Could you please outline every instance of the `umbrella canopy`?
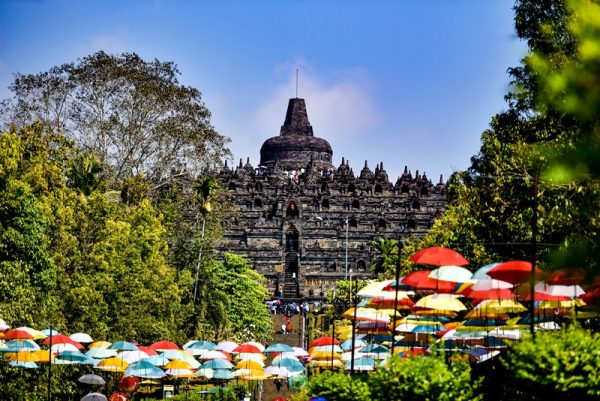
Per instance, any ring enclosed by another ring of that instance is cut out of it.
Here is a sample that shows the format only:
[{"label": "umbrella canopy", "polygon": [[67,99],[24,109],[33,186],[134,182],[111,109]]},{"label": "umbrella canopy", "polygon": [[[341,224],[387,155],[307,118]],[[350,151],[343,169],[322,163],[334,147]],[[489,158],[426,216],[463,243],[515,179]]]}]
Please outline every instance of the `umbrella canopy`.
[{"label": "umbrella canopy", "polygon": [[70,344],[77,348],[76,349],[80,350],[84,348],[81,344],[76,341],[73,340],[69,337],[65,335],[60,334],[57,334],[49,336],[42,341],[42,345],[50,345],[50,342],[52,345],[65,344]]},{"label": "umbrella canopy", "polygon": [[[213,359],[224,359],[229,360],[231,359],[230,355],[229,355],[222,351],[212,350],[199,350],[191,349],[188,351],[190,351],[201,358],[206,360]],[[197,351],[202,351],[200,352],[195,352]]]},{"label": "umbrella canopy", "polygon": [[107,397],[100,393],[94,392],[95,393],[90,393],[81,398],[81,401],[107,401]]},{"label": "umbrella canopy", "polygon": [[10,363],[9,361],[9,365],[15,367],[19,367],[23,368],[34,369],[38,368],[38,366],[35,362],[21,361],[11,361]]},{"label": "umbrella canopy", "polygon": [[523,305],[518,302],[514,300],[485,300],[480,303],[472,310],[467,314],[467,317],[485,316],[489,316],[493,314],[499,314],[518,313],[528,310]]},{"label": "umbrella canopy", "polygon": [[471,281],[473,273],[467,269],[459,266],[451,265],[446,265],[436,268],[430,272],[429,277],[434,279],[453,282],[458,283],[463,283]]},{"label": "umbrella canopy", "polygon": [[105,380],[100,376],[95,374],[87,374],[82,376],[77,380],[80,382],[86,384],[98,386],[106,384]]},{"label": "umbrella canopy", "polygon": [[191,369],[187,369],[181,368],[183,369],[170,368],[172,369],[168,369],[165,371],[166,375],[173,376],[171,377],[186,378],[190,378],[194,377],[194,373]]},{"label": "umbrella canopy", "polygon": [[238,344],[232,341],[222,341],[217,344],[217,350],[224,351],[228,352],[229,353],[233,352],[234,349],[238,347]]},{"label": "umbrella canopy", "polygon": [[17,329],[13,329],[7,330],[4,334],[4,339],[9,340],[20,340],[35,339],[35,336],[30,331],[19,328],[15,328]]},{"label": "umbrella canopy", "polygon": [[24,350],[35,351],[41,349],[38,344],[31,340],[12,340],[7,342],[6,343],[6,348],[3,349],[3,351],[8,352],[16,352],[20,350]]},{"label": "umbrella canopy", "polygon": [[87,364],[94,365],[97,361],[84,354],[79,351],[73,350],[67,350],[62,352],[58,353],[54,361],[55,364]]},{"label": "umbrella canopy", "polygon": [[482,279],[487,280],[492,279],[492,277],[487,274],[489,270],[493,269],[493,268],[499,264],[500,263],[493,263],[483,266],[476,270],[473,274],[473,279],[482,280]]},{"label": "umbrella canopy", "polygon": [[116,356],[122,359],[128,363],[130,364],[132,363],[140,360],[149,358],[149,355],[142,351],[121,351],[123,352],[119,352]]},{"label": "umbrella canopy", "polygon": [[236,353],[262,353],[262,352],[256,345],[250,344],[243,344],[238,346],[231,352]]},{"label": "umbrella canopy", "polygon": [[456,297],[451,294],[432,294],[424,297],[419,300],[415,303],[415,307],[430,309],[434,309],[440,311],[451,311],[456,312],[466,310],[466,307]]},{"label": "umbrella canopy", "polygon": [[[341,348],[346,351],[348,351],[352,349],[352,340],[350,339],[345,341],[341,344]],[[355,348],[357,348],[362,347],[367,345],[366,342],[361,339],[355,339],[354,344]]]},{"label": "umbrella canopy", "polygon": [[552,285],[548,283],[544,282],[540,282],[535,285],[535,291],[546,294],[556,296],[571,297],[575,298],[580,296],[586,292],[578,285]]},{"label": "umbrella canopy", "polygon": [[10,327],[4,320],[0,318],[0,331],[5,331],[9,329]]},{"label": "umbrella canopy", "polygon": [[[376,361],[369,357],[362,356],[356,359],[355,357],[353,366],[354,370],[361,371],[367,371],[374,370],[376,365]],[[352,361],[348,361],[345,365],[346,370],[350,370],[352,367]]]},{"label": "umbrella canopy", "polygon": [[265,364],[257,361],[239,361],[235,366],[236,369],[245,369],[256,370],[263,369],[264,365]]},{"label": "umbrella canopy", "polygon": [[124,374],[126,376],[133,376],[146,379],[159,379],[165,376],[166,374],[164,371],[146,360],[140,360],[129,365]]},{"label": "umbrella canopy", "polygon": [[107,341],[95,341],[88,346],[89,349],[96,348],[105,348],[109,347],[112,343]]},{"label": "umbrella canopy", "polygon": [[97,348],[92,348],[85,353],[88,357],[99,359],[103,359],[116,356],[118,351],[101,347],[95,347]]},{"label": "umbrella canopy", "polygon": [[139,349],[137,345],[130,342],[124,341],[118,341],[108,346],[109,349],[112,349],[120,351],[136,351]]},{"label": "umbrella canopy", "polygon": [[75,333],[70,335],[71,340],[75,341],[79,343],[85,343],[83,344],[91,343],[94,341],[93,340],[89,334],[79,332],[81,333]]},{"label": "umbrella canopy", "polygon": [[150,345],[150,349],[151,348],[157,351],[175,350],[179,350],[180,349],[178,345],[171,341],[166,340],[162,340],[154,343]]},{"label": "umbrella canopy", "polygon": [[233,368],[233,364],[226,360],[220,359],[214,359],[203,363],[201,366],[201,369],[229,369]]},{"label": "umbrella canopy", "polygon": [[158,355],[156,355],[152,356],[144,360],[151,363],[155,366],[163,366],[167,365],[170,361],[167,357],[162,354]]},{"label": "umbrella canopy", "polygon": [[456,283],[448,281],[439,280],[429,277],[430,271],[428,270],[420,270],[407,274],[401,281],[401,283],[408,285],[418,290],[424,290],[435,291],[439,293],[449,293],[453,292],[456,285]]},{"label": "umbrella canopy", "polygon": [[440,247],[429,247],[431,248],[426,248],[419,251],[410,257],[411,261],[417,264],[423,264],[437,266],[453,265],[460,266],[468,265],[468,262],[462,255],[455,251],[448,248]]},{"label": "umbrella canopy", "polygon": [[250,341],[243,344],[245,344],[253,345],[254,346],[260,350],[262,352],[266,351],[265,350],[265,346],[262,344],[258,342],[254,341]]},{"label": "umbrella canopy", "polygon": [[376,309],[360,307],[356,308],[352,307],[343,313],[342,316],[343,317],[350,320],[362,321],[371,322],[380,322],[389,323],[390,319],[389,315],[380,313]]},{"label": "umbrella canopy", "polygon": [[330,345],[320,346],[313,347],[309,349],[309,355],[311,355],[315,353],[316,352],[322,351],[329,352],[335,352],[342,353],[343,349],[338,345],[334,344]]},{"label": "umbrella canopy", "polygon": [[551,273],[547,281],[550,285],[578,285],[583,283],[589,273],[586,269],[580,268],[564,268],[555,271]]},{"label": "umbrella canopy", "polygon": [[17,352],[9,352],[4,355],[6,359],[10,361],[31,362],[39,362],[40,360],[39,355],[34,352],[26,350],[21,350]]},{"label": "umbrella canopy", "polygon": [[312,348],[318,346],[326,345],[330,345],[334,344],[339,345],[340,343],[338,340],[332,337],[327,336],[323,336],[316,339],[312,341],[309,347],[310,348]]},{"label": "umbrella canopy", "polygon": [[121,359],[116,357],[110,357],[112,358],[107,358],[99,361],[94,367],[97,369],[114,372],[124,372],[127,368],[129,364]]},{"label": "umbrella canopy", "polygon": [[370,283],[364,287],[356,294],[361,297],[371,297],[376,296],[382,292],[384,288],[389,286],[394,283],[394,280],[386,280],[380,281]]},{"label": "umbrella canopy", "polygon": [[[511,261],[500,263],[488,271],[487,273],[491,278],[515,284],[523,283],[529,281],[532,273],[532,265],[530,262],[517,260],[515,261]],[[535,266],[533,272],[535,280],[541,279],[545,274],[539,267]]]},{"label": "umbrella canopy", "polygon": [[209,341],[201,340],[192,340],[187,343],[182,347],[185,349],[200,349],[213,350],[217,350],[217,345]]},{"label": "umbrella canopy", "polygon": [[313,353],[311,353],[311,361],[314,360],[326,360],[337,359],[341,359],[341,354],[339,353],[328,351],[317,351]]},{"label": "umbrella canopy", "polygon": [[265,353],[280,352],[293,352],[293,348],[290,346],[286,344],[280,343],[275,343],[277,344],[272,344],[268,346],[265,350]]}]

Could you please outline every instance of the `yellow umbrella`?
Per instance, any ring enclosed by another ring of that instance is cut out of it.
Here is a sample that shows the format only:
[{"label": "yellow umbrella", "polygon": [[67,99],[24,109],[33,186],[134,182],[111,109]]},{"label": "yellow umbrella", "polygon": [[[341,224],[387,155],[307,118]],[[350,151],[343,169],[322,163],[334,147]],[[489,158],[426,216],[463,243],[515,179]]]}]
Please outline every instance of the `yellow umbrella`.
[{"label": "yellow umbrella", "polygon": [[312,360],[308,363],[308,367],[312,368],[315,367],[331,368],[333,364],[334,369],[335,368],[342,368],[344,367],[344,363],[340,360]]},{"label": "yellow umbrella", "polygon": [[374,297],[381,293],[385,287],[387,287],[393,283],[394,283],[394,280],[386,280],[382,281],[373,282],[364,287],[359,291],[358,291],[357,295],[363,297]]},{"label": "yellow umbrella", "polygon": [[335,352],[333,353],[326,351],[317,351],[310,353],[311,359],[312,360],[330,360],[332,359],[341,360],[341,354]]},{"label": "yellow umbrella", "polygon": [[193,369],[192,364],[184,360],[176,359],[171,361],[165,365],[165,369],[189,369],[189,370]]},{"label": "yellow umbrella", "polygon": [[459,311],[467,310],[465,306],[454,294],[432,294],[424,297],[415,303],[415,307],[430,309],[430,310],[460,312]]},{"label": "yellow umbrella", "polygon": [[241,369],[258,370],[262,370],[264,363],[262,363],[262,365],[257,361],[249,360],[245,360],[237,363],[235,366],[236,369]]},{"label": "yellow umbrella", "polygon": [[115,357],[110,357],[112,358],[107,358],[100,361],[95,365],[95,368],[107,371],[114,372],[124,372],[127,368],[129,364],[121,358]]},{"label": "yellow umbrella", "polygon": [[7,353],[5,354],[5,358],[10,361],[27,362],[39,362],[40,360],[39,355],[35,353],[32,351],[28,351],[20,350],[22,351]]},{"label": "yellow umbrella", "polygon": [[452,318],[456,316],[457,313],[453,311],[448,310],[428,309],[424,309],[422,310],[418,310],[413,313],[420,316],[443,316]]},{"label": "yellow umbrella", "polygon": [[523,305],[516,301],[512,299],[501,300],[494,299],[490,300],[485,300],[478,304],[471,312],[476,313],[476,316],[480,316],[489,317],[488,314],[513,313],[518,313],[528,310]]},{"label": "yellow umbrella", "polygon": [[39,362],[46,363],[50,362],[50,359],[54,360],[54,355],[49,352],[51,351],[47,350],[37,350],[32,352],[32,353],[37,355],[39,359]]},{"label": "yellow umbrella", "polygon": [[536,307],[536,309],[565,309],[572,308],[576,306],[582,307],[586,305],[582,299],[576,298],[577,299],[561,300],[548,300],[540,302]]},{"label": "yellow umbrella", "polygon": [[356,308],[352,307],[346,311],[341,316],[350,320],[364,321],[379,322],[384,322],[389,323],[390,319],[389,315],[381,313],[375,309],[371,308],[358,307]]},{"label": "yellow umbrella", "polygon": [[106,348],[112,344],[111,342],[105,341],[97,341],[92,343],[87,347],[90,349],[98,347],[105,348]]}]

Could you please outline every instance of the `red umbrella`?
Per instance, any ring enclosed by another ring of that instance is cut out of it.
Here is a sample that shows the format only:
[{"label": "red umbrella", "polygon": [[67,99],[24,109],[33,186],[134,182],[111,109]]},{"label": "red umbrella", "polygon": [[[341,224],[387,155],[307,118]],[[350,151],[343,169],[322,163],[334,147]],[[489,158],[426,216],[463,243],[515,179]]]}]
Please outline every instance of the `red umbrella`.
[{"label": "red umbrella", "polygon": [[126,395],[120,392],[114,392],[108,399],[108,401],[128,401],[128,399]]},{"label": "red umbrella", "polygon": [[259,348],[251,344],[242,344],[235,348],[232,352],[235,353],[261,353],[261,352]]},{"label": "red umbrella", "polygon": [[[500,263],[488,271],[487,274],[494,279],[495,279],[515,284],[523,283],[529,281],[532,273],[532,265],[529,261],[511,261]],[[546,275],[539,267],[535,266],[534,273],[534,280],[540,280]]]},{"label": "red umbrella", "polygon": [[587,289],[585,294],[578,296],[588,305],[595,305],[599,303],[600,297],[600,285],[595,285]]},{"label": "red umbrella", "polygon": [[581,268],[564,268],[552,272],[548,280],[546,280],[548,284],[555,285],[578,285],[582,283],[588,274],[588,270]]},{"label": "red umbrella", "polygon": [[430,271],[424,270],[419,270],[411,273],[405,276],[400,282],[415,288],[419,290],[431,290],[435,291],[439,293],[452,293],[457,283],[446,281],[434,279],[429,277]]},{"label": "red umbrella", "polygon": [[6,331],[3,338],[7,340],[18,340],[33,339],[34,337],[32,334],[25,330],[19,329],[13,329]]},{"label": "red umbrella", "polygon": [[157,351],[153,349],[149,346],[140,346],[142,345],[138,346],[139,351],[143,351],[144,352],[149,356],[157,355],[158,353]]},{"label": "red umbrella", "polygon": [[515,297],[514,293],[509,288],[497,289],[475,290],[471,288],[466,288],[462,293],[465,297],[475,299],[511,299]]},{"label": "red umbrella", "polygon": [[330,345],[334,344],[336,345],[340,345],[340,342],[336,339],[332,337],[327,336],[323,336],[316,339],[312,341],[309,347],[310,348],[312,348],[318,346]]},{"label": "red umbrella", "polygon": [[448,248],[440,247],[429,247],[421,250],[411,256],[410,260],[415,263],[420,264],[424,264],[438,266],[453,265],[460,266],[467,265],[468,261],[463,256],[457,252]]},{"label": "red umbrella", "polygon": [[158,351],[174,350],[178,350],[180,349],[178,345],[171,341],[166,340],[162,340],[154,343],[149,347],[152,349]]},{"label": "red umbrella", "polygon": [[70,344],[74,346],[79,350],[83,349],[84,347],[80,343],[73,340],[69,337],[65,335],[61,334],[56,334],[49,336],[43,340],[42,345],[50,345],[51,342],[53,344],[51,345],[64,344]]}]

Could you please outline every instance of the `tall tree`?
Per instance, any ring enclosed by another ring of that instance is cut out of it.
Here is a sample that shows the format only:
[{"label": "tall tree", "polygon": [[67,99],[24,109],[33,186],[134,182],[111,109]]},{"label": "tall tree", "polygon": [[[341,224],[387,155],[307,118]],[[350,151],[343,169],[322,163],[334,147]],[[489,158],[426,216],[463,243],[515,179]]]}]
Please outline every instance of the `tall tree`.
[{"label": "tall tree", "polygon": [[178,81],[179,70],[173,62],[149,61],[144,60],[134,53],[110,55],[100,51],[73,62],[57,66],[38,74],[16,74],[10,88],[15,97],[3,102],[2,113],[6,122],[24,126],[39,119],[57,132],[63,132],[78,143],[83,149],[95,152],[102,163],[109,165],[114,179],[118,180],[143,173],[152,181],[158,182],[183,169],[196,174],[204,167],[217,163],[228,153],[226,146],[228,139],[218,134],[210,123],[210,113],[202,101],[200,92],[194,88],[181,85]]}]

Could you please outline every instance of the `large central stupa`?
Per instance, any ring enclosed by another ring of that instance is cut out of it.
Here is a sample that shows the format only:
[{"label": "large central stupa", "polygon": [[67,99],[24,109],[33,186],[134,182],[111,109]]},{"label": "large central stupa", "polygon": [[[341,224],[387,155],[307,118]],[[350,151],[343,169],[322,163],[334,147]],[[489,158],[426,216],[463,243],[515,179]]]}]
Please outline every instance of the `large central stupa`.
[{"label": "large central stupa", "polygon": [[260,165],[272,169],[276,164],[283,170],[299,170],[306,167],[312,161],[314,169],[323,170],[333,170],[332,157],[332,148],[326,140],[314,136],[312,127],[309,122],[304,99],[294,98],[289,100],[285,121],[281,128],[279,136],[273,137],[264,142],[260,151]]}]

